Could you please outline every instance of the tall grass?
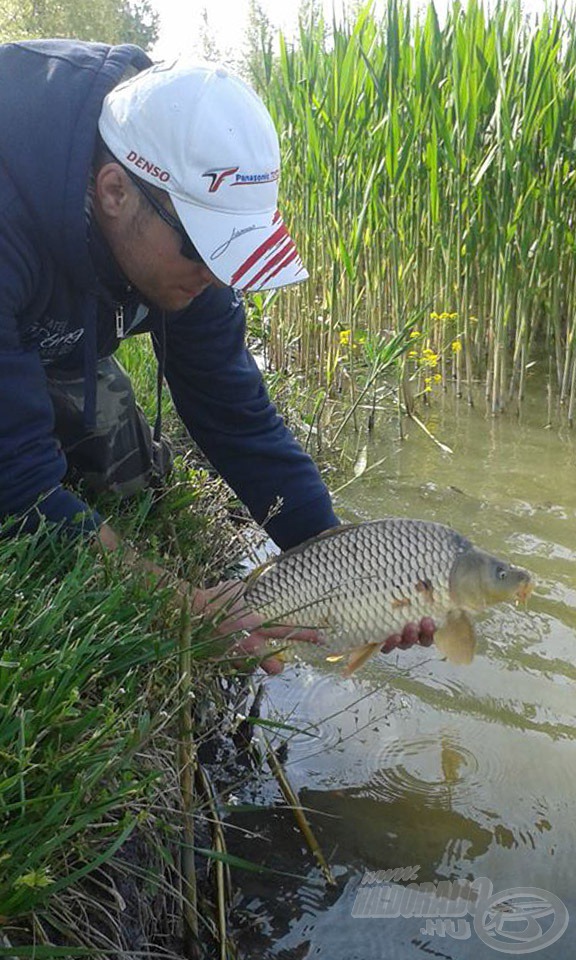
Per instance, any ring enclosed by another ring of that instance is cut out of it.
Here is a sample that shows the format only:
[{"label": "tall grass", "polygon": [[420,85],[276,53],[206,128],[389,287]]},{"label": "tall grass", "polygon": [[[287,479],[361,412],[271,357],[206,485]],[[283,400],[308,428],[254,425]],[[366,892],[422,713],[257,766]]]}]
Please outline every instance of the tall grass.
[{"label": "tall grass", "polygon": [[151,602],[136,581],[112,583],[86,548],[74,551],[65,560],[52,538],[24,537],[0,543],[0,626],[1,648],[0,675],[0,754],[2,758],[0,782],[0,921],[6,927],[27,915],[35,915],[40,929],[42,914],[57,926],[57,914],[45,909],[65,890],[111,856],[137,824],[136,805],[152,795],[155,776],[151,768],[138,770],[134,757],[152,737],[154,724],[151,719],[145,668],[168,656],[171,646],[169,631],[162,630],[161,610],[167,598],[160,590]]},{"label": "tall grass", "polygon": [[[197,814],[198,800],[184,811],[180,774],[190,749],[179,730],[179,719],[218,700],[218,689],[206,660],[222,654],[228,643],[215,641],[213,625],[205,621],[188,622],[185,634],[171,586],[151,588],[148,578],[127,566],[121,552],[100,559],[88,544],[67,544],[43,530],[0,542],[0,956],[81,956],[91,947],[98,957],[126,949],[131,957],[131,909],[146,901],[138,916],[153,915],[147,932],[178,942],[186,899],[183,885],[186,818]],[[100,500],[101,511],[113,514],[116,528],[190,583],[221,576],[234,560],[233,534],[222,490],[202,470],[191,471],[179,463],[172,485],[155,503],[148,493],[126,506]],[[196,744],[210,734],[210,724],[198,720],[193,729]],[[126,861],[123,850],[127,840],[140,852]],[[127,907],[123,900],[127,885],[135,888]],[[164,914],[152,906],[162,901],[171,903]],[[178,663],[185,643],[186,670]],[[162,956],[175,956],[167,947]]]},{"label": "tall grass", "polygon": [[[441,24],[433,4],[417,16],[403,0],[390,0],[381,20],[368,4],[353,17],[327,25],[317,13],[301,18],[299,34],[293,45],[282,39],[276,56],[262,43],[261,92],[280,131],[283,152],[282,201],[312,277],[309,283],[286,292],[272,307],[271,357],[280,366],[288,352],[315,382],[330,384],[339,361],[350,363],[362,343],[376,343],[425,309],[421,346],[438,358],[438,371],[455,376],[460,390],[481,375],[494,413],[523,392],[527,364],[551,355],[555,380],[562,399],[573,402],[576,377],[575,327],[576,121],[576,27],[570,17],[553,6],[537,21],[525,19],[520,0],[503,0],[489,11],[475,0],[464,6],[456,0]],[[351,331],[343,345],[341,332]]]}]

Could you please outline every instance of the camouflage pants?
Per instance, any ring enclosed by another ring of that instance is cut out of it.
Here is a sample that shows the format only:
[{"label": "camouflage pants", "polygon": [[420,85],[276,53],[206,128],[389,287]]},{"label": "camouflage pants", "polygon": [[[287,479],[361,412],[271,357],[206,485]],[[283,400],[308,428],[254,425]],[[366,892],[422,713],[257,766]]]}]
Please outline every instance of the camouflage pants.
[{"label": "camouflage pants", "polygon": [[96,427],[87,431],[84,422],[84,377],[78,375],[78,371],[65,371],[47,367],[48,386],[55,413],[55,432],[66,454],[71,473],[81,476],[94,492],[110,491],[126,497],[147,486],[157,486],[170,471],[172,464],[172,453],[168,441],[162,437],[159,443],[153,440],[152,431],[143,412],[136,402],[129,376],[113,356],[97,361]]}]

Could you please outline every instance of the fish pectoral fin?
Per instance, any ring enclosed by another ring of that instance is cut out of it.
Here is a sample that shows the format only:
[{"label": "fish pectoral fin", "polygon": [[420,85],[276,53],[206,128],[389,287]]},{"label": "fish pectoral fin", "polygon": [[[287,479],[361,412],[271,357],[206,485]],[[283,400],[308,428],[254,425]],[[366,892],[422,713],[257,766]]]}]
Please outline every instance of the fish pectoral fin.
[{"label": "fish pectoral fin", "polygon": [[440,652],[445,655],[449,662],[460,665],[472,663],[476,644],[476,638],[473,625],[468,615],[462,609],[448,612],[445,624],[435,632],[435,643]]},{"label": "fish pectoral fin", "polygon": [[354,649],[350,652],[347,665],[343,671],[343,676],[347,677],[351,676],[354,672],[366,662],[381,648],[382,644],[370,642]]}]

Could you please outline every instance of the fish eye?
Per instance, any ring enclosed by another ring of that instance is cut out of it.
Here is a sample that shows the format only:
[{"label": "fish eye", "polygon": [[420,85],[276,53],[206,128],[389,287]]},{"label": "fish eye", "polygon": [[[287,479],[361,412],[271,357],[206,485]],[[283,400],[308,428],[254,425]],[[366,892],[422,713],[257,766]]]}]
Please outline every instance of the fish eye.
[{"label": "fish eye", "polygon": [[506,579],[507,575],[507,569],[505,566],[499,565],[496,569],[496,575],[498,579],[502,580]]}]

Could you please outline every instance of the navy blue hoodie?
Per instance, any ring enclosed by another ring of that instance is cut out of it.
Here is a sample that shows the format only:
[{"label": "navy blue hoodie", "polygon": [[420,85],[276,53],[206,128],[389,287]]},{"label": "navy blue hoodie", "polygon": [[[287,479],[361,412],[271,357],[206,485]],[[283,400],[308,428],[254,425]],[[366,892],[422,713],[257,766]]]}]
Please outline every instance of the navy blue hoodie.
[{"label": "navy blue hoodie", "polygon": [[[141,71],[151,63],[143,51],[131,44],[113,47],[64,39],[0,45],[0,517],[38,514],[73,528],[81,515],[84,529],[95,528],[102,519],[61,484],[66,472],[66,459],[54,434],[53,412],[44,371],[51,365],[85,370],[88,418],[93,413],[96,358],[113,352],[118,344],[115,319],[119,295],[98,272],[88,239],[86,198],[102,100],[130,68]],[[165,322],[165,376],[179,414],[192,437],[261,524],[279,497],[283,506],[265,528],[283,550],[337,523],[328,492],[312,460],[305,454],[271,404],[257,366],[245,346],[245,316],[241,301],[231,289],[208,288],[182,312],[163,315],[154,307],[132,332],[156,334]],[[139,299],[128,295],[123,305],[125,330],[133,323]]]}]

